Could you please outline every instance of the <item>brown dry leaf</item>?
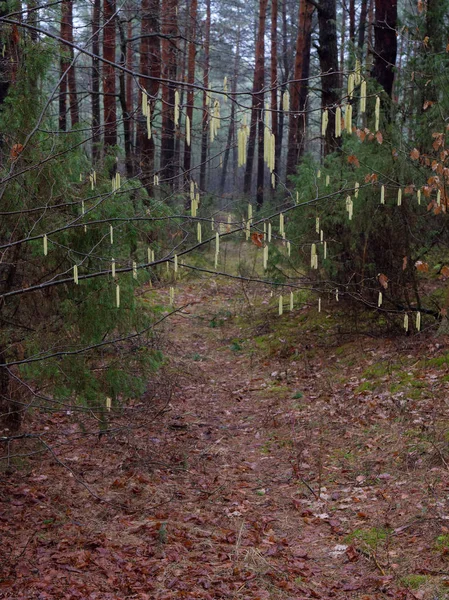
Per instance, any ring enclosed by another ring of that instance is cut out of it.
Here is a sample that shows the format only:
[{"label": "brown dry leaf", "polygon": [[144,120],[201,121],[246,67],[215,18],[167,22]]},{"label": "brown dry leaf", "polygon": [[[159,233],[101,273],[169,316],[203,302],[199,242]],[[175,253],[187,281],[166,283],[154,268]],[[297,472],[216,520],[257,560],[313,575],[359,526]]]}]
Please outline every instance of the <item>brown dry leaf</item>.
[{"label": "brown dry leaf", "polygon": [[405,270],[407,267],[407,263],[408,261],[407,256],[404,256],[403,259],[402,270]]},{"label": "brown dry leaf", "polygon": [[379,144],[382,144],[383,142],[383,136],[381,132],[379,131],[377,131],[376,135],[376,139]]},{"label": "brown dry leaf", "polygon": [[415,264],[416,269],[420,272],[428,272],[429,268],[429,267],[428,263],[418,260]]},{"label": "brown dry leaf", "polygon": [[411,151],[410,156],[412,160],[418,160],[420,156],[420,153],[418,149],[416,148],[415,148]]},{"label": "brown dry leaf", "polygon": [[378,279],[381,286],[385,289],[389,288],[388,287],[388,277],[385,275],[381,273],[378,275]]},{"label": "brown dry leaf", "polygon": [[407,186],[406,186],[404,190],[404,194],[406,195],[415,193],[414,192],[414,186],[415,185],[411,184]]},{"label": "brown dry leaf", "polygon": [[424,111],[427,110],[428,107],[433,105],[434,103],[433,101],[427,100],[426,100],[423,105],[423,109]]},{"label": "brown dry leaf", "polygon": [[347,161],[348,163],[354,165],[357,169],[360,165],[359,161],[355,155],[352,154],[348,156]]},{"label": "brown dry leaf", "polygon": [[251,238],[252,242],[259,248],[263,246],[263,239],[264,235],[261,233],[252,233]]},{"label": "brown dry leaf", "polygon": [[418,0],[417,6],[418,14],[421,14],[424,8],[424,5],[423,0]]},{"label": "brown dry leaf", "polygon": [[444,277],[449,277],[449,267],[446,265],[444,265],[441,270],[441,275]]},{"label": "brown dry leaf", "polygon": [[14,144],[11,149],[10,155],[10,159],[13,161],[17,159],[20,154],[23,150],[23,145],[21,144]]}]

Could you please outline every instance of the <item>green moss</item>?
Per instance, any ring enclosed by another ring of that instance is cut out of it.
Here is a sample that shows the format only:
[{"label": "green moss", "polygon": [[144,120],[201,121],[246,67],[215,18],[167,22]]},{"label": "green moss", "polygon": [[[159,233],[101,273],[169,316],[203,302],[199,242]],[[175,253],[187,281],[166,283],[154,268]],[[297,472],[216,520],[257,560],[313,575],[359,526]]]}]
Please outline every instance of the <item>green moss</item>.
[{"label": "green moss", "polygon": [[415,590],[426,584],[428,580],[428,577],[424,575],[411,574],[401,578],[401,583],[405,586],[411,589]]},{"label": "green moss", "polygon": [[345,542],[350,543],[354,541],[360,542],[371,548],[377,547],[380,543],[385,541],[389,535],[389,531],[387,529],[374,527],[369,529],[357,529],[345,538]]}]

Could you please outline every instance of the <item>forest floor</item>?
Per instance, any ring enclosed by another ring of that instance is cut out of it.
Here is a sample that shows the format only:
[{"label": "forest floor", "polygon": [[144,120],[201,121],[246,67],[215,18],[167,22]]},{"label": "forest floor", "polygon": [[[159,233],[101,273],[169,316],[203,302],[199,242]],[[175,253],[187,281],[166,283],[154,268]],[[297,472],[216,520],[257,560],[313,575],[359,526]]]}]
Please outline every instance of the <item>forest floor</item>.
[{"label": "forest floor", "polygon": [[[449,597],[449,348],[444,340],[426,336],[384,338],[363,334],[363,326],[344,319],[325,303],[321,313],[308,305],[280,317],[267,289],[208,279],[177,284],[176,305],[186,307],[167,321],[163,349],[168,359],[160,394],[148,399],[152,411],[139,411],[146,398],[135,404],[133,429],[102,436],[84,436],[74,415],[61,412],[39,416],[39,426],[52,430],[50,460],[32,456],[1,475],[0,504],[1,565],[0,598],[40,599],[271,599],[344,598],[370,600],[385,598],[435,600]],[[147,290],[149,302],[158,294],[165,297],[166,291]],[[174,392],[168,397],[162,393],[164,384]]]}]

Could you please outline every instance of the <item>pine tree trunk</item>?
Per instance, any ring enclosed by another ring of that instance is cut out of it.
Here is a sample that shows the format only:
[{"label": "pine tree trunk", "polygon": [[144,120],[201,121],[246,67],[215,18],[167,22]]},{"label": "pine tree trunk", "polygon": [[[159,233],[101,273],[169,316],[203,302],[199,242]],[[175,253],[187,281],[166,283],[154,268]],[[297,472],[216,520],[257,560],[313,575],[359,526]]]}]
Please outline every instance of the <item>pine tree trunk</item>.
[{"label": "pine tree trunk", "polygon": [[223,160],[223,164],[220,185],[220,195],[223,195],[225,188],[230,152],[231,148],[235,142],[235,120],[236,98],[237,84],[239,67],[241,31],[239,26],[237,34],[236,46],[234,64],[231,94],[231,108],[229,120],[229,125],[227,142]]},{"label": "pine tree trunk", "polygon": [[[127,98],[126,75],[122,68],[119,72],[119,99],[122,113],[123,125],[123,131],[125,155],[125,164],[126,174],[128,178],[132,178],[133,174],[133,160],[132,151],[131,128],[131,115],[130,108],[127,103]],[[118,20],[118,24],[120,37],[120,50],[121,50],[119,63],[124,67],[126,66],[127,56],[127,47],[128,45],[125,33],[124,23],[120,20]]]},{"label": "pine tree trunk", "polygon": [[264,76],[264,47],[267,4],[267,0],[260,0],[259,7],[259,21],[257,39],[255,53],[255,64],[251,113],[251,121],[248,142],[246,165],[244,183],[244,193],[248,195],[251,191],[251,186],[254,158],[256,146],[256,135],[258,132],[258,140],[260,145],[258,151],[257,177],[256,188],[256,202],[259,207],[263,202],[263,175],[264,171],[263,166],[264,151],[263,142],[263,98]]},{"label": "pine tree trunk", "polygon": [[204,191],[206,188],[206,174],[207,160],[208,138],[209,115],[208,110],[208,95],[207,90],[209,86],[210,51],[211,10],[211,0],[206,0],[206,15],[204,41],[204,51],[203,90],[202,123],[201,152],[200,177],[200,189]]},{"label": "pine tree trunk", "polygon": [[321,0],[318,9],[319,39],[319,47],[318,52],[320,64],[322,93],[321,94],[321,104],[322,110],[328,109],[329,120],[324,142],[324,157],[339,148],[340,142],[335,137],[335,108],[339,101],[339,84],[337,42],[336,19],[336,5],[335,0]]},{"label": "pine tree trunk", "polygon": [[365,34],[367,16],[368,0],[361,0],[360,15],[358,34],[358,55],[360,60],[363,61],[364,52]]},{"label": "pine tree trunk", "polygon": [[382,86],[389,98],[391,98],[392,94],[394,78],[394,69],[396,64],[397,48],[397,38],[396,34],[397,20],[397,0],[375,0],[375,14],[374,35],[375,39],[374,48],[374,63],[372,73],[373,78]]},{"label": "pine tree trunk", "polygon": [[[278,87],[278,70],[277,35],[278,7],[278,0],[272,0],[271,7],[271,55],[270,59],[271,81],[271,128],[272,132],[275,136],[275,145],[277,144],[278,132],[278,116],[277,109]],[[278,166],[275,151],[274,182],[274,187],[272,187],[272,193],[274,194],[278,178]]]},{"label": "pine tree trunk", "polygon": [[[135,146],[135,126],[134,113],[133,90],[133,77],[130,73],[126,73],[126,103],[130,117],[129,130],[130,135],[131,151],[134,152]],[[133,46],[131,40],[133,36],[133,24],[130,18],[127,28],[127,41],[126,67],[128,71],[133,71],[134,61],[133,62],[134,55]]]},{"label": "pine tree trunk", "polygon": [[[71,119],[71,126],[72,128],[79,123],[79,114],[77,92],[75,66],[71,64],[67,75],[69,92],[70,104],[69,108]],[[66,15],[67,21],[67,41],[73,44],[74,39],[73,36],[73,0],[67,0],[67,11]],[[66,47],[70,57],[70,63],[72,63],[74,56],[73,46]]]},{"label": "pine tree trunk", "polygon": [[288,36],[287,13],[287,4],[286,0],[281,0],[282,6],[282,63],[283,69],[280,99],[279,100],[279,107],[278,130],[276,138],[275,161],[279,168],[279,173],[280,175],[281,168],[282,148],[284,132],[284,124],[285,116],[283,108],[283,97],[287,90],[287,83],[290,77],[290,72]]},{"label": "pine tree trunk", "polygon": [[[189,19],[189,27],[187,28],[190,33],[190,39],[188,51],[187,82],[190,86],[194,84],[195,72],[196,37],[196,26],[197,16],[198,0],[191,0]],[[193,87],[187,87],[186,110],[186,128],[187,126],[187,118],[190,122],[190,133],[192,134],[193,128],[194,91]],[[190,175],[192,151],[192,135],[190,146],[187,142],[187,138],[185,141],[184,150],[184,177],[189,179]]]},{"label": "pine tree trunk", "polygon": [[[149,98],[151,121],[153,127],[155,102],[159,91],[159,78],[161,74],[161,58],[160,39],[156,34],[160,32],[160,0],[141,0],[141,29],[140,52],[140,65],[139,70],[142,75],[150,75],[154,78],[151,80],[141,77],[139,82],[142,89],[146,90]],[[153,177],[155,169],[155,150],[154,137],[148,138],[146,118],[142,116],[139,120],[138,130],[140,157],[140,178],[149,195],[153,195]],[[142,105],[142,93],[139,91],[139,109]]]},{"label": "pine tree trunk", "polygon": [[306,0],[300,0],[298,20],[299,24],[296,45],[295,62],[293,80],[290,86],[290,110],[286,176],[295,175],[297,163],[304,152],[304,142],[307,119],[306,105],[308,92],[308,79],[310,68],[310,51],[313,5]]},{"label": "pine tree trunk", "polygon": [[101,5],[101,0],[94,0],[92,16],[92,55],[93,53],[91,72],[91,79],[92,91],[91,95],[92,115],[92,157],[94,165],[99,161],[101,153],[100,151],[101,133],[100,92],[100,68],[99,63],[100,41],[99,37]]},{"label": "pine tree trunk", "polygon": [[[113,65],[107,63],[103,63],[103,88],[104,98],[103,102],[104,108],[104,143],[106,148],[117,144],[117,126],[116,103],[116,92],[115,69]],[[115,64],[116,50],[116,0],[104,0],[103,11],[103,58],[107,61]]]},{"label": "pine tree trunk", "polygon": [[161,31],[163,36],[162,43],[162,65],[163,69],[162,86],[162,123],[161,146],[161,177],[164,182],[173,188],[175,173],[174,155],[175,145],[175,138],[174,112],[177,66],[178,50],[176,37],[178,33],[177,18],[178,0],[162,0],[162,8]]}]

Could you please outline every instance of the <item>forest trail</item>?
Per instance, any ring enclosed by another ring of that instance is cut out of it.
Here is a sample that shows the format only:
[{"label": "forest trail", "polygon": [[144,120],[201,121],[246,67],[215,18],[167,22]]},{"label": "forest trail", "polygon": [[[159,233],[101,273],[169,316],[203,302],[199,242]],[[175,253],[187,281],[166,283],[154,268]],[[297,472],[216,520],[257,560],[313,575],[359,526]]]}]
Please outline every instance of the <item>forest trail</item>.
[{"label": "forest trail", "polygon": [[[70,415],[53,415],[53,423],[60,421],[61,440],[52,440],[60,464],[41,464],[10,481],[3,492],[15,499],[0,516],[1,526],[13,532],[4,549],[8,571],[0,588],[0,598],[31,599],[75,598],[104,599],[267,599],[346,598],[368,600],[385,598],[412,599],[444,598],[433,593],[445,585],[444,555],[436,551],[435,539],[445,540],[443,528],[448,471],[433,451],[432,466],[421,460],[424,452],[411,455],[405,470],[400,428],[412,428],[402,412],[396,420],[390,416],[395,408],[387,394],[360,391],[362,369],[397,358],[397,343],[359,339],[344,348],[328,329],[322,335],[308,325],[314,311],[306,307],[278,318],[267,290],[208,280],[177,284],[175,305],[185,307],[169,319],[162,339],[169,362],[164,372],[164,385],[174,388],[170,401],[161,394],[158,417],[147,419],[126,435],[107,436],[94,444],[79,436],[65,450],[63,432],[77,430]],[[167,293],[148,289],[149,298]],[[325,320],[312,327],[324,328]],[[411,350],[402,347],[403,358]]]}]

